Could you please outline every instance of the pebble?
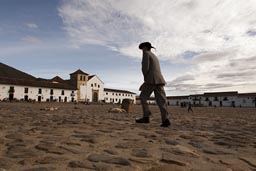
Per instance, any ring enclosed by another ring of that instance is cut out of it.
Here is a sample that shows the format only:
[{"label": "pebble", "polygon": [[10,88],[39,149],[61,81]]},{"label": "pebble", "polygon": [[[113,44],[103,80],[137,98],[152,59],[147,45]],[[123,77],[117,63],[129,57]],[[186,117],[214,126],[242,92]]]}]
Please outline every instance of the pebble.
[{"label": "pebble", "polygon": [[178,141],[170,139],[167,139],[166,138],[165,143],[169,145],[173,145],[174,146],[179,144]]},{"label": "pebble", "polygon": [[152,157],[146,149],[141,149],[143,150],[133,150],[132,155],[136,157],[146,158],[151,157]]}]

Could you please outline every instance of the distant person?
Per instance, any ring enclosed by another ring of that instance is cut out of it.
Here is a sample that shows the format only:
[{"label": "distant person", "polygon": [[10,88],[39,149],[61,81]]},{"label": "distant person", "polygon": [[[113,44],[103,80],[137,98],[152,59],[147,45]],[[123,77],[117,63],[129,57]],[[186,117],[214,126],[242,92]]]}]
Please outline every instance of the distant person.
[{"label": "distant person", "polygon": [[143,117],[139,119],[136,120],[136,123],[148,123],[150,122],[149,117],[151,113],[148,106],[147,101],[152,93],[153,92],[154,92],[156,101],[159,108],[161,112],[162,122],[161,127],[166,127],[170,126],[170,122],[168,118],[167,103],[166,95],[164,90],[164,86],[166,83],[161,73],[160,66],[159,62],[156,56],[151,52],[151,48],[153,48],[149,42],[144,42],[139,45],[139,49],[142,50],[143,55],[142,62],[142,71],[144,78],[144,82],[141,86],[140,89],[141,93],[140,96],[143,112]]},{"label": "distant person", "polygon": [[193,114],[192,105],[190,101],[188,104],[188,113],[191,111]]}]

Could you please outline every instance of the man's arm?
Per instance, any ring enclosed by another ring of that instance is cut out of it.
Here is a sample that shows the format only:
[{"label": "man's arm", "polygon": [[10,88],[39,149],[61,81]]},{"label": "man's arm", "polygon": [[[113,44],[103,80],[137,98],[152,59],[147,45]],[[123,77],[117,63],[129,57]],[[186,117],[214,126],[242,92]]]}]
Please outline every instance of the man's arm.
[{"label": "man's arm", "polygon": [[145,79],[145,78],[148,72],[149,68],[150,61],[149,56],[146,52],[143,52],[142,67],[142,72],[144,76],[144,81]]}]

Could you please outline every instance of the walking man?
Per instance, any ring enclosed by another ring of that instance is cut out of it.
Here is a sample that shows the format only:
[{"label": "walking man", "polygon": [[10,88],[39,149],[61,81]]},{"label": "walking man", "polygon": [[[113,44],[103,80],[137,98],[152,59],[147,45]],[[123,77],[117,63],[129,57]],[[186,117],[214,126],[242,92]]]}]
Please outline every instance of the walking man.
[{"label": "walking man", "polygon": [[148,123],[150,122],[149,117],[151,113],[148,106],[147,101],[152,93],[153,92],[154,92],[156,101],[159,108],[161,112],[162,122],[161,127],[166,127],[170,126],[170,122],[168,118],[167,103],[166,95],[164,90],[164,86],[166,83],[161,73],[160,66],[159,62],[156,56],[151,52],[151,48],[155,48],[148,42],[144,42],[139,45],[139,49],[142,50],[143,55],[142,62],[142,71],[144,78],[144,83],[141,85],[140,89],[141,93],[140,96],[143,112],[143,117],[139,119],[136,120],[136,123]]},{"label": "walking man", "polygon": [[191,111],[193,114],[192,105],[190,101],[188,104],[188,113]]}]

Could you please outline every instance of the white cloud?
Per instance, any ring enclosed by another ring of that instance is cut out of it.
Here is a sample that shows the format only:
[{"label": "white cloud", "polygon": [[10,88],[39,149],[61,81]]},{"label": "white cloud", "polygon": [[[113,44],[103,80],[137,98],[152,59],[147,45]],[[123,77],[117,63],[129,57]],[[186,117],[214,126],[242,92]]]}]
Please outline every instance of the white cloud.
[{"label": "white cloud", "polygon": [[26,26],[31,29],[37,29],[38,27],[38,25],[34,23],[26,23]]},{"label": "white cloud", "polygon": [[[184,71],[184,75],[189,74],[194,75],[195,79],[190,81],[191,84],[198,85],[214,83],[221,86],[223,79],[220,74],[225,73],[230,77],[229,73],[234,73],[239,72],[241,68],[251,64],[247,61],[242,61],[243,65],[236,66],[232,66],[232,62],[256,55],[256,0],[250,0],[246,1],[240,0],[215,0],[211,1],[199,0],[131,0],[127,1],[113,0],[78,0],[74,1],[64,0],[59,8],[59,15],[63,18],[64,28],[68,34],[74,46],[79,47],[90,44],[105,46],[126,56],[137,58],[142,57],[138,48],[138,43],[145,41],[150,41],[157,49],[156,53],[161,60],[167,60],[173,63],[185,62],[187,65],[191,65],[191,71]],[[187,59],[181,55],[187,52],[193,52],[197,55]],[[246,80],[248,77],[242,77],[243,82],[252,82]],[[177,77],[183,76],[178,74],[173,74]],[[235,84],[230,80],[227,84]],[[251,76],[256,79],[256,76]],[[256,89],[250,89],[255,91]]]},{"label": "white cloud", "polygon": [[[98,44],[107,46],[116,49],[125,55],[134,56],[132,52],[137,50],[138,43],[145,40],[149,40],[157,47],[159,54],[165,58],[174,59],[180,54],[188,50],[193,51],[219,51],[226,48],[241,46],[245,44],[250,44],[251,38],[249,38],[247,32],[256,28],[255,13],[256,15],[256,1],[250,0],[246,3],[241,0],[231,1],[233,0],[215,0],[210,2],[203,0],[182,0],[178,1],[170,0],[133,0],[127,1],[108,0],[104,1],[96,0],[85,0],[69,1],[65,0],[59,9],[59,13],[63,20],[67,31],[74,43],[78,45],[91,44]],[[131,52],[127,50],[129,48]]]}]

